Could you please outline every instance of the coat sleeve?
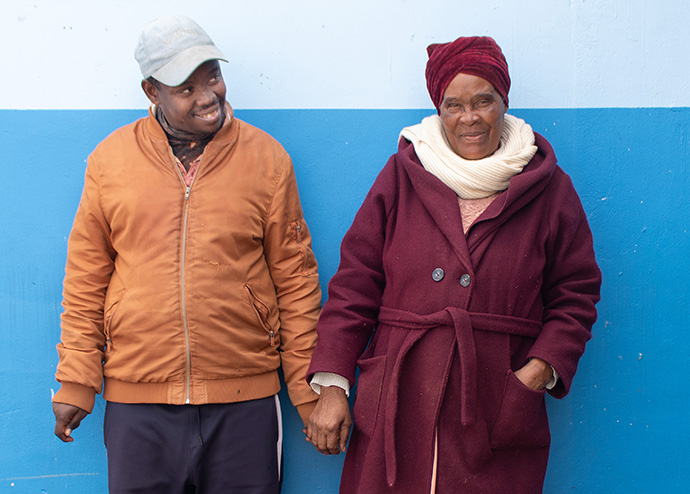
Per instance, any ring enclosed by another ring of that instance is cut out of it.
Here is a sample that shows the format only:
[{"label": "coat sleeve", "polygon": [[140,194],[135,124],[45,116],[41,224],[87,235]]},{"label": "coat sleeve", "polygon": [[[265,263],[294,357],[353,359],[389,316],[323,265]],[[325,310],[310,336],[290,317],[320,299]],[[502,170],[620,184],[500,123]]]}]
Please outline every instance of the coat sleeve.
[{"label": "coat sleeve", "polygon": [[378,317],[385,281],[383,258],[387,225],[389,221],[388,213],[397,193],[395,173],[395,155],[381,172],[367,195],[341,245],[341,260],[338,270],[329,283],[328,298],[318,324],[318,342],[308,374],[309,380],[315,372],[331,372],[347,378],[351,386],[354,385],[357,360],[365,349],[372,335]]},{"label": "coat sleeve", "polygon": [[544,307],[543,328],[528,356],[540,358],[552,365],[560,375],[558,383],[549,393],[559,398],[568,393],[580,358],[584,351],[586,342],[591,338],[591,330],[597,316],[595,305],[600,297],[601,274],[595,259],[592,236],[584,210],[569,178],[563,173],[561,177],[562,184],[553,195],[555,206],[550,218],[550,235],[546,248],[547,256],[542,289]]},{"label": "coat sleeve", "polygon": [[53,401],[74,405],[89,412],[93,409],[95,394],[101,392],[103,379],[102,364],[105,341],[104,330],[104,305],[106,290],[113,271],[116,254],[110,240],[110,231],[101,207],[97,164],[92,154],[88,161],[83,192],[69,239],[63,294],[63,313],[61,317],[61,341],[57,347],[59,357],[56,378],[61,384],[61,388],[54,397]]},{"label": "coat sleeve", "polygon": [[268,213],[264,237],[264,252],[277,295],[280,323],[280,340],[281,362],[291,401],[297,408],[303,420],[307,418],[318,397],[304,380],[316,341],[316,325],[321,307],[321,295],[316,260],[311,247],[311,235],[304,219],[292,162],[285,152],[281,150],[281,168],[276,189]]}]

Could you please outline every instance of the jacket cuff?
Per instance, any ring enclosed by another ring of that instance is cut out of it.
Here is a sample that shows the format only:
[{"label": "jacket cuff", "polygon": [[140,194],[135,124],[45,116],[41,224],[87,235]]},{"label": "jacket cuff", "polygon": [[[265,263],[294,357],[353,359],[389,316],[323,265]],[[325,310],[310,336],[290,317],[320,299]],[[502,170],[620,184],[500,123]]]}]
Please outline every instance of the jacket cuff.
[{"label": "jacket cuff", "polygon": [[305,427],[308,425],[308,420],[316,405],[317,401],[313,401],[296,406],[296,408],[302,420]]},{"label": "jacket cuff", "polygon": [[79,384],[67,382],[61,383],[61,387],[54,396],[52,400],[54,402],[67,404],[76,406],[90,414],[93,410],[95,399],[95,390],[92,388],[84,386]]}]

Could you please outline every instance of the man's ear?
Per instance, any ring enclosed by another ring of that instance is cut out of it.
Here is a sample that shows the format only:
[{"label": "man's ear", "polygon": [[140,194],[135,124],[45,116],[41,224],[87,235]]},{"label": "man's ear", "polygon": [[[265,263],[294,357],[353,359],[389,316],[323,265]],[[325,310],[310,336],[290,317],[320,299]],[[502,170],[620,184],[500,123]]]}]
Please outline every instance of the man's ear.
[{"label": "man's ear", "polygon": [[142,79],[141,86],[145,94],[152,104],[157,105],[159,104],[159,95],[158,88],[152,82],[147,79]]}]

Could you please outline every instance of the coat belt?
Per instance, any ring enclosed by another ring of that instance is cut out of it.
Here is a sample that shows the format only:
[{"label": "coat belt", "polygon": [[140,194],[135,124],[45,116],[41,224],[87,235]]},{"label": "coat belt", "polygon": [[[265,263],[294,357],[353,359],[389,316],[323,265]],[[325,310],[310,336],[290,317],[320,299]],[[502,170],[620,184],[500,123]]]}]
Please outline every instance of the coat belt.
[{"label": "coat belt", "polygon": [[488,331],[530,337],[537,337],[542,327],[541,322],[505,315],[470,312],[453,306],[431,314],[421,315],[406,311],[381,306],[378,318],[379,322],[390,326],[421,331],[418,336],[406,340],[396,357],[391,378],[390,393],[386,401],[384,432],[384,445],[387,481],[390,486],[394,485],[397,474],[395,438],[395,425],[397,414],[400,377],[405,359],[410,350],[426,331],[442,326],[454,327],[456,344],[460,358],[461,374],[461,421],[464,426],[472,425],[476,418],[477,370],[477,361],[474,330]]}]

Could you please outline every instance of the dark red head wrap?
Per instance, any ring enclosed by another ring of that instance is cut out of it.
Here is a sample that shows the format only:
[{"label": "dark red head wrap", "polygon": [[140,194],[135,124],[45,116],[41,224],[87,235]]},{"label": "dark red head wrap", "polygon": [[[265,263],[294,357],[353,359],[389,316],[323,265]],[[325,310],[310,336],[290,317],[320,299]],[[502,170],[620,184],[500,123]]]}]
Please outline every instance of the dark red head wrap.
[{"label": "dark red head wrap", "polygon": [[429,45],[427,49],[429,57],[426,67],[426,78],[428,91],[436,108],[439,112],[446,88],[458,73],[464,73],[480,77],[491,83],[496,90],[502,97],[507,109],[508,106],[508,94],[511,83],[506,60],[500,48],[491,37],[462,37],[450,43]]}]

